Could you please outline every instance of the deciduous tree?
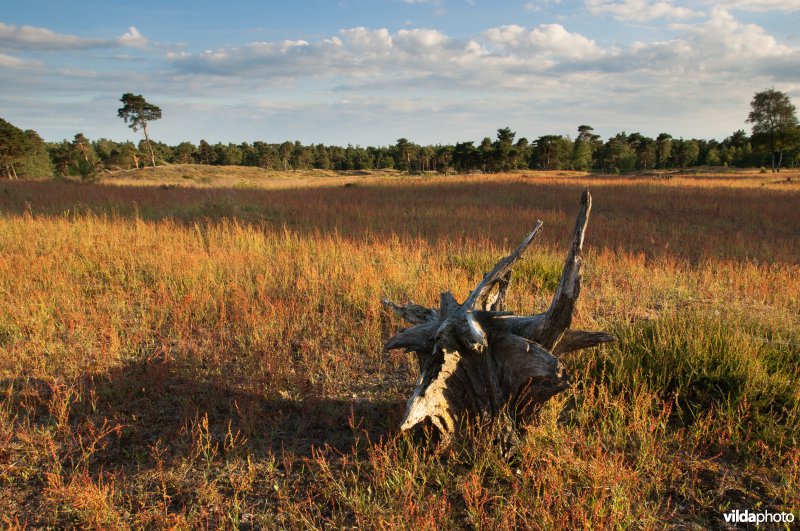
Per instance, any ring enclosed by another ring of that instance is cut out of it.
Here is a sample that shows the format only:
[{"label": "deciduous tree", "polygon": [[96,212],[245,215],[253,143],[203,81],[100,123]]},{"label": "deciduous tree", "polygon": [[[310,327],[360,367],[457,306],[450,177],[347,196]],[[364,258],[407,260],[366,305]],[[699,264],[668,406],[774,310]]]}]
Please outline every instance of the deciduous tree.
[{"label": "deciduous tree", "polygon": [[754,144],[768,147],[771,157],[771,167],[773,172],[779,172],[784,151],[798,142],[798,120],[796,114],[796,109],[786,94],[773,88],[755,94],[751,103],[751,109],[746,122],[753,124],[752,129]]}]

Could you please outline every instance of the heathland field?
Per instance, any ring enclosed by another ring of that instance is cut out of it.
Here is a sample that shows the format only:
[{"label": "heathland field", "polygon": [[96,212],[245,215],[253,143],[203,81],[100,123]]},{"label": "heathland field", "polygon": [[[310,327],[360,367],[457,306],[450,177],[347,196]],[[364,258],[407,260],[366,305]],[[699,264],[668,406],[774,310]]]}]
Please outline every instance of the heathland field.
[{"label": "heathland field", "polygon": [[[188,167],[137,173],[99,184],[9,181],[0,184],[0,527],[406,528],[439,529],[720,527],[730,509],[800,513],[800,189],[797,174],[712,174],[622,177],[559,173],[423,177],[351,174],[211,174],[207,168]],[[564,357],[574,386],[546,404],[513,457],[506,459],[488,436],[444,451],[411,441],[396,432],[417,373],[415,360],[399,351],[382,352],[382,344],[403,324],[381,308],[380,297],[432,305],[446,288],[462,300],[483,274],[541,219],[545,231],[514,272],[508,307],[527,313],[545,309],[559,276],[582,189],[592,190],[594,205],[587,234],[584,282],[575,326],[613,333],[617,342]]]}]

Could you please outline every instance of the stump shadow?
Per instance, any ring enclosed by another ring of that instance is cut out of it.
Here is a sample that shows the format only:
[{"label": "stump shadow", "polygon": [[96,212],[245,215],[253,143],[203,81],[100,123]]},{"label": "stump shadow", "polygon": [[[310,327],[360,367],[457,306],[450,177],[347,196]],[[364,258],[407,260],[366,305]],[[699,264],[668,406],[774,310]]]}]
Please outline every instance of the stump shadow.
[{"label": "stump shadow", "polygon": [[367,440],[376,441],[397,429],[405,407],[404,400],[380,399],[345,399],[314,396],[300,397],[270,397],[227,382],[220,377],[209,379],[189,376],[193,367],[174,362],[151,359],[127,363],[104,373],[85,374],[76,382],[65,384],[58,381],[20,377],[0,381],[0,391],[15,415],[17,424],[25,421],[44,428],[56,426],[56,404],[69,403],[68,433],[64,437],[73,440],[81,434],[97,433],[104,427],[121,426],[103,439],[91,457],[92,470],[139,470],[155,466],[154,451],[162,463],[171,463],[190,454],[198,439],[204,438],[221,451],[235,437],[237,449],[257,458],[290,454],[299,457],[311,457],[314,447],[344,453],[363,452]]}]

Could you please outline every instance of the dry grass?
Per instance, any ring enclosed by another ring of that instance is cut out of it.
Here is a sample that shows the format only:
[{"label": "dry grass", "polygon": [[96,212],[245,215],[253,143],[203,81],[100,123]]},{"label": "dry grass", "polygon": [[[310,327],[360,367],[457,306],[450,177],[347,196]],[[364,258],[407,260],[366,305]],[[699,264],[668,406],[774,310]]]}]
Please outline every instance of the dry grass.
[{"label": "dry grass", "polygon": [[[235,188],[181,189],[59,183],[5,183],[0,186],[0,516],[3,527],[343,527],[433,528],[718,527],[728,509],[800,509],[800,343],[799,191],[791,185],[742,185],[742,179],[621,179],[542,175],[378,180],[351,187],[269,190]],[[395,432],[416,372],[412,360],[397,352],[381,353],[381,344],[400,324],[380,310],[379,297],[431,303],[448,287],[461,299],[490,264],[510,248],[538,216],[545,222],[545,238],[520,266],[509,296],[510,307],[534,311],[543,308],[559,275],[562,251],[582,187],[590,181],[596,206],[589,228],[587,267],[577,326],[610,330],[619,342],[566,359],[577,385],[545,408],[513,460],[503,459],[488,435],[445,455],[402,438]]]},{"label": "dry grass", "polygon": [[163,186],[207,188],[213,187],[266,188],[291,188],[341,185],[347,183],[368,182],[402,175],[399,171],[390,170],[366,171],[357,170],[347,171],[317,170],[319,169],[283,171],[266,170],[258,167],[240,166],[213,166],[189,164],[174,164],[156,167],[146,167],[135,170],[118,171],[100,175],[103,183],[130,186]]},{"label": "dry grass", "polygon": [[444,179],[449,180],[489,179],[496,178],[506,179],[513,177],[542,183],[570,181],[574,183],[585,181],[603,183],[662,186],[672,187],[677,186],[742,188],[766,187],[789,190],[800,188],[800,170],[792,169],[784,170],[779,174],[765,173],[752,169],[704,167],[681,170],[660,170],[622,176],[598,175],[575,171],[527,171],[514,174],[486,176],[477,175],[441,176],[431,173],[423,175],[409,175],[397,170],[368,170],[338,171],[317,169],[278,171],[246,166],[213,166],[189,164],[168,165],[105,173],[100,178],[104,184],[128,186],[145,186],[211,188],[264,188],[268,189],[317,187],[384,183],[398,180],[404,183]]}]

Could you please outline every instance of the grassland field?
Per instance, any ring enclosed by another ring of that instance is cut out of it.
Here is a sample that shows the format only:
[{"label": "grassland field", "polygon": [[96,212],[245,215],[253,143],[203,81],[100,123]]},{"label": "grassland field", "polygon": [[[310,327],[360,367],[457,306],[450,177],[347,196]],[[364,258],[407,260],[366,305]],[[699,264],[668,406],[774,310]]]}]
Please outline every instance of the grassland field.
[{"label": "grassland field", "polygon": [[[266,172],[252,169],[175,166],[113,175],[96,184],[53,181],[3,181],[0,190],[0,528],[288,528],[489,529],[720,528],[724,512],[736,509],[800,512],[800,173],[708,172],[662,175],[611,176],[556,172],[453,176],[408,176],[396,173]],[[524,313],[543,311],[559,278],[581,190],[590,188],[595,202],[587,234],[584,280],[575,326],[612,332],[617,342],[564,357],[574,387],[550,401],[529,427],[516,456],[507,460],[489,437],[478,434],[473,444],[444,450],[415,443],[396,432],[418,369],[409,354],[382,351],[382,344],[403,324],[381,308],[380,297],[432,305],[446,288],[462,300],[483,274],[541,219],[545,232],[516,270],[508,298],[509,307]]]}]

